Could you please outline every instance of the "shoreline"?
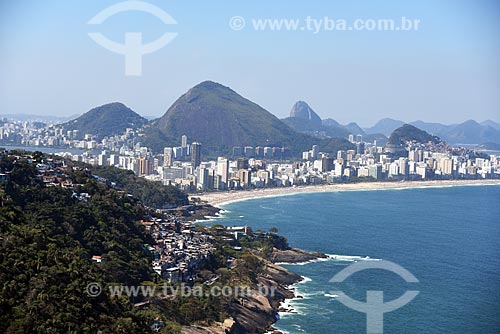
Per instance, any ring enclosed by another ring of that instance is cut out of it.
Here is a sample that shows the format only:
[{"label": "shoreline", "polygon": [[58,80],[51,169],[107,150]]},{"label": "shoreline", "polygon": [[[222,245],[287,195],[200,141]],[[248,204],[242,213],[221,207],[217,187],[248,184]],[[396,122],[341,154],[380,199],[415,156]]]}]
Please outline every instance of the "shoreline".
[{"label": "shoreline", "polygon": [[[422,181],[388,182],[365,182],[324,185],[278,188],[270,188],[207,193],[202,195],[196,195],[190,196],[199,198],[208,205],[222,210],[215,215],[204,219],[222,218],[224,214],[223,206],[231,203],[256,199],[286,196],[299,194],[352,191],[371,191],[452,187],[457,186],[490,186],[495,185],[500,186],[500,179],[483,179],[481,180],[444,180]],[[270,261],[274,269],[280,271],[281,275],[272,275],[274,283],[281,287],[281,296],[269,299],[270,309],[259,315],[259,312],[255,315],[261,324],[268,323],[264,330],[257,332],[264,333],[284,333],[275,325],[283,314],[295,314],[296,311],[291,304],[295,300],[303,298],[297,290],[297,286],[308,282],[308,278],[297,274],[282,265],[304,265],[316,262],[334,260],[356,261],[371,260],[378,260],[367,257],[324,254],[315,252],[308,252],[293,247],[290,254],[284,252]],[[267,315],[270,310],[276,318],[271,320]]]},{"label": "shoreline", "polygon": [[[282,334],[284,333],[275,326],[283,314],[295,314],[298,312],[289,304],[294,300],[304,298],[298,293],[297,286],[311,281],[311,279],[305,276],[300,275],[282,266],[285,265],[304,265],[316,262],[328,261],[334,258],[334,256],[316,252],[309,252],[296,248],[292,248],[286,251],[281,251],[275,250],[277,256],[272,259],[268,260],[270,264],[280,271],[285,275],[275,281],[281,285],[282,291],[281,297],[269,299],[274,316],[274,320],[267,325],[266,330],[261,333],[266,334]],[[285,258],[291,262],[279,262]]]},{"label": "shoreline", "polygon": [[500,179],[484,179],[480,180],[434,180],[430,181],[378,182],[342,183],[336,184],[315,185],[292,187],[269,188],[246,190],[241,190],[207,193],[190,196],[200,199],[208,204],[218,208],[231,203],[255,199],[286,196],[305,193],[343,192],[344,191],[368,191],[411,189],[448,187],[457,186],[475,186],[500,185]]},{"label": "shoreline", "polygon": [[[277,321],[270,326],[270,330],[263,334],[284,334],[276,326],[277,323],[283,315],[293,315],[298,314],[298,311],[294,308],[292,304],[294,300],[300,300],[306,297],[298,292],[298,288],[301,284],[305,284],[313,280],[307,276],[299,275],[301,279],[285,287],[287,289],[294,295],[289,298],[285,298],[279,305],[277,311],[278,317]],[[314,259],[302,262],[287,262],[283,263],[279,262],[274,262],[275,265],[281,267],[284,265],[305,265],[318,262],[322,262],[335,260],[340,261],[347,262],[370,261],[378,261],[381,259],[371,258],[368,256],[344,255],[316,253],[308,253],[311,254],[320,254]],[[296,273],[288,268],[284,268],[293,273]],[[299,249],[294,249],[300,252],[305,252]]]}]

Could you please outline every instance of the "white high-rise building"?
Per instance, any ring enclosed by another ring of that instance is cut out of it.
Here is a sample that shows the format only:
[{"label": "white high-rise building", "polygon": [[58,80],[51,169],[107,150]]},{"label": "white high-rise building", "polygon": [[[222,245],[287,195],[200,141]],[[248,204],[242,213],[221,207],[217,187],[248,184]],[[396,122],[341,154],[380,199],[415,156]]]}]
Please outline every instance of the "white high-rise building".
[{"label": "white high-rise building", "polygon": [[226,186],[229,178],[229,163],[227,159],[222,157],[219,157],[217,163],[217,173],[220,177],[220,181]]},{"label": "white high-rise building", "polygon": [[391,162],[389,166],[389,176],[395,176],[399,175],[400,170],[399,165],[395,162]]},{"label": "white high-rise building", "polygon": [[450,158],[440,159],[440,168],[443,174],[449,175],[453,174],[454,167],[454,163],[453,159]]}]

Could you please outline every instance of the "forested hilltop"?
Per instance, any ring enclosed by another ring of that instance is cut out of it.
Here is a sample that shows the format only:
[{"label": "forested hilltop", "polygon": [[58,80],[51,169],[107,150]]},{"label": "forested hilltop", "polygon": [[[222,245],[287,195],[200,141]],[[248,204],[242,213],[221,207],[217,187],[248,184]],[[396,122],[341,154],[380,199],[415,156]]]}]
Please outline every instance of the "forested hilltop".
[{"label": "forested hilltop", "polygon": [[133,171],[121,169],[109,166],[88,166],[92,173],[107,180],[110,186],[116,187],[125,191],[141,201],[146,206],[159,209],[179,206],[189,204],[188,196],[177,188],[173,186],[165,186],[158,182],[153,182],[137,176]]},{"label": "forested hilltop", "polygon": [[[147,333],[149,328],[147,317],[134,310],[130,300],[110,297],[106,292],[95,298],[90,298],[83,292],[88,282],[121,282],[125,284],[137,284],[151,279],[150,259],[143,245],[150,242],[149,237],[136,222],[145,215],[144,208],[125,192],[112,189],[92,176],[88,171],[64,167],[62,161],[48,159],[41,154],[26,156],[2,152],[0,159],[0,169],[2,173],[2,186],[0,190],[0,282],[2,286],[0,298],[0,333],[95,333],[99,330],[112,333]],[[106,260],[98,265],[90,260],[95,254]],[[50,182],[60,182],[60,186],[46,186]]]},{"label": "forested hilltop", "polygon": [[[191,227],[142,204],[157,200],[162,206],[182,204],[187,200],[184,194],[144,180],[136,186],[136,193],[144,198],[139,201],[130,193],[137,179],[125,171],[108,168],[97,170],[37,152],[0,151],[0,307],[0,333],[150,333],[154,330],[163,333],[194,333],[192,325],[205,327],[208,333],[219,333],[224,326],[232,333],[262,333],[275,321],[279,302],[292,294],[283,286],[299,281],[299,277],[269,262],[277,250],[289,250],[286,239],[277,235],[275,231],[249,231],[239,239],[234,239],[234,232],[218,225],[211,228],[201,226]],[[167,299],[164,295],[112,296],[109,285],[157,287],[158,291],[167,284],[179,286],[181,282],[173,283],[153,272],[152,262],[158,254],[160,242],[152,231],[145,228],[149,224],[163,231],[163,225],[174,228],[172,235],[182,235],[187,227],[211,248],[209,255],[193,274],[189,285],[206,289],[215,287],[244,286],[252,289],[252,296],[179,296]],[[258,284],[277,289],[276,295],[261,297],[255,295]],[[88,283],[97,282],[103,289],[99,296],[89,296]],[[148,186],[164,195],[151,200],[141,189]]]},{"label": "forested hilltop", "polygon": [[0,155],[0,287],[0,333],[122,333],[151,333],[151,327],[158,319],[162,319],[162,333],[180,332],[181,323],[189,324],[192,318],[184,316],[188,309],[178,310],[185,304],[182,300],[176,304],[164,304],[156,309],[135,307],[134,303],[143,301],[143,297],[113,297],[104,289],[98,297],[89,296],[86,289],[88,283],[95,282],[105,287],[111,283],[128,286],[159,284],[162,280],[151,268],[152,255],[147,247],[156,242],[139,222],[154,215],[154,210],[142,205],[145,203],[152,207],[165,207],[187,203],[187,196],[173,187],[167,187],[137,177],[129,172],[110,167],[94,170],[89,166],[44,155],[40,152],[2,151]]}]

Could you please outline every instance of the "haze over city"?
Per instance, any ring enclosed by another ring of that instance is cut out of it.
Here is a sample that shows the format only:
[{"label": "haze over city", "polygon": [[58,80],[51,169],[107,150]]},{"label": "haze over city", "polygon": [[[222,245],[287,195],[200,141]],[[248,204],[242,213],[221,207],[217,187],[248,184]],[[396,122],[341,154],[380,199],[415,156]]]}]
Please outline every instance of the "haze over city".
[{"label": "haze over city", "polygon": [[[430,122],[457,123],[470,119],[500,121],[498,114],[500,104],[499,7],[495,1],[452,1],[407,3],[380,1],[319,1],[291,3],[285,1],[241,3],[225,3],[221,1],[149,1],[174,17],[178,24],[167,26],[150,14],[138,12],[119,13],[97,27],[89,26],[86,22],[115,1],[85,1],[77,5],[56,1],[31,1],[0,4],[0,114],[22,113],[66,116],[83,113],[96,106],[115,101],[123,102],[141,115],[159,117],[186,90],[204,80],[214,80],[230,87],[280,118],[287,117],[294,102],[305,99],[322,118],[333,118],[343,123],[355,121],[362,126],[370,126],[381,118],[388,117],[409,121],[420,119]],[[307,19],[307,17],[319,20],[324,18],[353,20],[388,18],[398,20],[402,17],[420,20],[419,30],[413,31],[257,31],[252,26],[253,19]],[[110,39],[122,43],[125,32],[142,32],[145,43],[158,38],[165,31],[177,32],[178,36],[161,50],[143,57],[141,76],[124,76],[124,57],[100,47],[87,35],[97,30]],[[229,23],[233,16],[240,16],[246,20],[246,26],[240,30],[232,30]]]}]

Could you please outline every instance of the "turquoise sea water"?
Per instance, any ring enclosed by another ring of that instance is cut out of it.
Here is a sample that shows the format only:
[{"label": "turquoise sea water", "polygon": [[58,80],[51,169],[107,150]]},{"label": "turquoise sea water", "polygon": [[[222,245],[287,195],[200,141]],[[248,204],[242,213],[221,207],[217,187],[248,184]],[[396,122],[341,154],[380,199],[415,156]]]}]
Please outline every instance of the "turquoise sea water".
[{"label": "turquoise sea water", "polygon": [[[288,238],[291,246],[308,250],[340,255],[337,259],[301,265],[285,265],[291,270],[307,278],[303,283],[296,285],[297,293],[302,297],[288,302],[296,313],[283,313],[276,325],[281,330],[288,333],[328,334],[333,333],[366,333],[366,315],[350,309],[339,302],[332,291],[341,290],[352,298],[365,302],[367,290],[384,291],[384,301],[390,301],[400,296],[407,290],[419,290],[419,295],[407,305],[384,315],[384,333],[500,333],[500,186],[461,186],[441,188],[343,192],[303,194],[289,196],[249,200],[225,205],[226,214],[216,221],[228,225],[248,225],[256,229],[278,228],[281,234]],[[392,261],[404,267],[417,277],[420,283],[408,283],[395,274],[377,268],[356,273],[342,283],[333,284],[328,282],[337,272],[367,256],[373,260],[380,259]]]}]

